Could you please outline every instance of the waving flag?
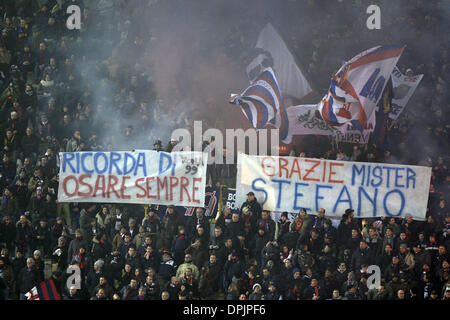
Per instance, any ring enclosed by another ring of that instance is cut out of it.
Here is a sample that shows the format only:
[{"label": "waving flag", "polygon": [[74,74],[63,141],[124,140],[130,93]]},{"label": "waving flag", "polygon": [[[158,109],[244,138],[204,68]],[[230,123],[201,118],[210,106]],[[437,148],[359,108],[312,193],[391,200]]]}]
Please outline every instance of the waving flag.
[{"label": "waving flag", "polygon": [[423,77],[423,74],[415,75],[403,75],[399,69],[395,67],[392,73],[391,77],[393,84],[393,90],[392,105],[390,111],[388,115],[390,119],[397,120],[400,115],[405,108],[407,104],[420,82]]},{"label": "waving flag", "polygon": [[246,68],[246,72],[250,81],[252,81],[267,67],[271,66],[275,70],[279,82],[280,90],[283,95],[287,95],[297,99],[301,99],[308,95],[312,94],[313,90],[311,85],[304,73],[300,68],[285,42],[271,23],[267,23],[261,31],[259,35],[255,46],[254,57]]},{"label": "waving flag", "polygon": [[273,70],[270,67],[265,69],[241,95],[232,94],[229,102],[233,104],[239,104],[245,116],[250,122],[255,129],[262,129],[271,124],[280,129],[280,137],[283,143],[289,144],[293,138],[289,133],[289,121],[281,97],[281,93]]},{"label": "waving flag", "polygon": [[396,46],[378,46],[371,49],[364,51],[345,63],[333,77],[331,83],[329,91],[319,103],[318,108],[325,122],[332,126],[341,126],[346,123],[350,122],[356,128],[361,131],[366,127],[368,119],[373,113],[387,83],[394,67],[403,51],[404,47]]},{"label": "waving flag", "polygon": [[28,292],[24,295],[27,297],[27,300],[61,300],[54,283],[51,279],[42,282],[38,285],[34,287]]}]

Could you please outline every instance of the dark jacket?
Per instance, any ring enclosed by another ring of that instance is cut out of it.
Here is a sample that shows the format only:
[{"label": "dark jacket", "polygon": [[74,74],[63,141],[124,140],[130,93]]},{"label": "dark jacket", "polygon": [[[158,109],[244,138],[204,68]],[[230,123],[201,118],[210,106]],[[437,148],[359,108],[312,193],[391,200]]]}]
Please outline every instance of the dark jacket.
[{"label": "dark jacket", "polygon": [[179,225],[180,226],[185,226],[185,223],[182,217],[175,211],[172,216],[167,214],[163,217],[162,224],[162,232],[163,234],[165,239],[173,239],[173,237],[177,234]]},{"label": "dark jacket", "polygon": [[363,250],[360,248],[356,249],[352,256],[352,262],[351,262],[353,271],[354,270],[358,270],[360,269],[362,264],[366,264],[368,265],[372,264],[372,261],[370,249],[367,246],[367,248]]},{"label": "dark jacket", "polygon": [[136,300],[138,295],[138,288],[133,289],[128,285],[122,289],[120,293],[121,293],[122,300]]},{"label": "dark jacket", "polygon": [[25,293],[26,293],[30,290],[35,286],[39,284],[42,279],[40,279],[39,271],[38,271],[35,266],[30,269],[27,268],[29,267],[24,267],[20,272],[17,280],[19,287],[19,292],[24,294]]},{"label": "dark jacket", "polygon": [[67,259],[67,263],[70,264],[70,261],[71,263],[73,257],[78,254],[80,248],[82,247],[87,248],[86,243],[86,241],[82,238],[78,239],[74,239],[70,242],[68,250]]},{"label": "dark jacket", "polygon": [[257,202],[256,198],[252,201],[248,201],[248,200],[243,203],[241,207],[241,212],[244,207],[249,207],[252,213],[257,215],[256,216],[259,220],[261,217],[262,209],[261,205]]}]

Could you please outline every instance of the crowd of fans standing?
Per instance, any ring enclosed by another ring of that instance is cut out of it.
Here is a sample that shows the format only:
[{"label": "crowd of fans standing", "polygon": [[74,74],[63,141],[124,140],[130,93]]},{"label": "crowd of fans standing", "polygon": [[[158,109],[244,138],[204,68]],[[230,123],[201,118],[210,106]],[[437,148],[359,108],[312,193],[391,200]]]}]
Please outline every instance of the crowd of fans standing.
[{"label": "crowd of fans standing", "polygon": [[[322,208],[319,212],[302,211],[292,216],[284,212],[278,221],[273,220],[271,213],[263,210],[253,194],[248,194],[248,199],[237,214],[226,208],[214,225],[210,224],[201,207],[186,220],[171,205],[164,216],[159,217],[151,207],[146,213],[142,206],[57,202],[59,161],[58,151],[117,150],[135,138],[134,133],[148,128],[161,119],[161,110],[149,77],[138,68],[139,52],[145,32],[128,21],[140,21],[145,13],[134,10],[124,1],[87,1],[83,7],[83,28],[80,32],[65,28],[65,8],[71,1],[39,1],[1,0],[0,5],[1,26],[0,47],[0,145],[2,156],[0,167],[1,214],[0,235],[0,295],[2,299],[25,299],[25,293],[44,279],[51,277],[63,299],[124,300],[208,299],[277,300],[340,299],[353,300],[450,299],[449,269],[448,150],[448,91],[444,81],[448,63],[448,50],[444,48],[416,71],[431,72],[431,76],[425,79],[427,92],[418,94],[421,106],[416,108],[416,117],[408,117],[390,130],[391,148],[383,151],[375,146],[355,144],[336,149],[327,137],[308,137],[295,155],[357,161],[373,161],[427,165],[433,167],[432,182],[426,222],[392,218],[355,219],[352,209],[342,212],[342,219],[336,229]],[[328,68],[336,63],[322,58],[320,35],[329,32],[318,27],[311,35],[314,46],[309,66],[311,74],[325,74],[314,68]],[[216,165],[208,170],[210,183],[232,185],[235,168],[231,165]],[[426,113],[423,135],[443,146],[440,150],[412,142],[416,137],[408,133]],[[368,267],[373,264],[380,266],[382,273],[382,287],[370,290],[367,286]],[[165,146],[150,133],[149,139],[141,142],[143,147],[170,152],[176,142],[172,141]],[[67,267],[81,269],[82,288],[67,287]],[[114,138],[110,136],[111,120],[101,120],[108,113],[115,113],[125,124]],[[336,34],[336,43],[354,32],[350,29]],[[243,45],[245,38],[236,36],[227,45]],[[419,14],[411,27],[411,33],[419,32]],[[425,3],[408,9],[425,12]],[[98,90],[108,92],[100,100],[94,93]],[[425,21],[430,29],[433,21],[430,17]],[[224,48],[234,58],[235,51]]]}]

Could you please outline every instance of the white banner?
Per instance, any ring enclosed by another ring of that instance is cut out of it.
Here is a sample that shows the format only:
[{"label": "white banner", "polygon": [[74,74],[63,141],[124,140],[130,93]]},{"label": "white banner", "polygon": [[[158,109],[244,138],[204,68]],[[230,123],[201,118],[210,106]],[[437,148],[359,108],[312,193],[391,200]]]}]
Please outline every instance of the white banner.
[{"label": "white banner", "polygon": [[292,135],[328,135],[337,136],[339,142],[358,143],[366,144],[368,141],[370,133],[374,131],[376,118],[375,117],[375,112],[373,112],[367,124],[366,128],[362,132],[355,128],[349,123],[339,127],[330,126],[323,120],[321,116],[317,117],[315,113],[317,109],[317,105],[300,105],[296,106],[292,106],[287,109],[287,113],[289,121],[289,127]]},{"label": "white banner", "polygon": [[197,152],[177,152],[169,153],[145,150],[135,150],[137,151],[103,152],[66,152],[60,153],[60,164],[58,202],[82,202],[158,204],[199,207],[204,206],[206,177],[207,153]]},{"label": "white banner", "polygon": [[391,75],[393,87],[393,92],[392,105],[388,115],[390,119],[396,120],[404,109],[420,82],[423,77],[423,74],[413,76],[409,76],[403,75],[397,67],[395,67]]},{"label": "white banner", "polygon": [[355,210],[355,217],[359,218],[380,217],[405,217],[410,215],[416,220],[425,220],[430,185],[431,169],[427,167],[373,163],[356,162],[290,157],[250,156],[243,154],[239,154],[238,161],[236,203],[239,207],[246,199],[246,194],[252,191],[265,210],[276,211],[298,212],[302,207],[315,215],[319,208],[325,208],[327,217],[341,217],[346,209],[351,208]]},{"label": "white banner", "polygon": [[250,63],[246,69],[247,74],[251,82],[267,67],[271,66],[274,70],[282,93],[300,99],[304,97],[313,91],[309,83],[296,63],[294,58],[285,43],[272,24],[268,23],[260,32],[256,45],[261,51],[257,55]]}]

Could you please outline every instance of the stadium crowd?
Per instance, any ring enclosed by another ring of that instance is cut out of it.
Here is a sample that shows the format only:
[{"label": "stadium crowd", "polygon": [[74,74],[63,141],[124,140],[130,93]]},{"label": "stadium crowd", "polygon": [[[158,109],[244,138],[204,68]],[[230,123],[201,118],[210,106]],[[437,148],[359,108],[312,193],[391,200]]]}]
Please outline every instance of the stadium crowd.
[{"label": "stadium crowd", "polygon": [[[0,299],[26,299],[25,294],[44,279],[52,279],[64,300],[177,300],[181,299],[274,300],[401,300],[405,299],[450,300],[449,263],[450,213],[449,209],[448,132],[448,49],[444,48],[425,61],[410,55],[402,66],[414,65],[414,61],[422,61],[415,71],[426,74],[413,116],[407,115],[389,130],[390,148],[382,149],[372,144],[342,145],[339,150],[327,136],[311,136],[304,139],[303,148],[292,151],[294,155],[356,161],[416,164],[432,167],[432,181],[426,221],[392,218],[356,219],[352,208],[343,212],[341,222],[335,227],[322,208],[319,212],[302,211],[291,216],[284,212],[276,222],[269,211],[263,210],[252,192],[236,213],[226,207],[213,225],[205,216],[203,208],[197,208],[194,215],[185,219],[171,205],[164,216],[159,217],[151,207],[146,211],[143,206],[88,203],[57,203],[59,151],[119,150],[135,139],[135,133],[147,130],[154,124],[164,120],[158,98],[151,88],[151,76],[138,68],[143,58],[138,54],[147,33],[129,21],[145,20],[146,10],[135,10],[125,1],[82,1],[83,27],[81,31],[67,29],[65,9],[72,1],[40,0],[0,0],[0,147],[3,151],[0,166],[0,248]],[[337,64],[323,56],[329,52],[320,37],[330,32],[325,23],[301,39],[310,39],[311,57],[304,56],[310,74],[331,75]],[[424,28],[433,28],[432,2],[419,1],[415,6],[409,4],[403,20],[409,23],[409,35],[421,45],[427,46],[427,39],[419,37]],[[213,165],[207,170],[211,184],[233,186],[235,173],[234,165]],[[357,27],[347,23],[345,30],[336,30],[326,44],[330,48],[355,35]],[[247,42],[234,28],[222,50],[237,59],[235,48]],[[170,152],[176,141],[163,145],[156,133],[150,133],[141,147]],[[377,289],[367,289],[368,267],[375,264],[381,268],[382,285]],[[68,272],[76,267],[80,269],[81,288],[67,287]],[[122,125],[114,137],[110,134],[111,122],[102,118],[113,113]],[[152,8],[159,1],[133,1],[137,8]],[[302,3],[290,1],[290,6],[300,5],[315,6],[313,0]],[[291,25],[292,33],[301,28],[301,18]],[[410,131],[423,126],[420,139]],[[100,99],[95,98],[98,90],[108,92]],[[302,45],[292,35],[294,48]],[[179,1],[165,1],[175,6],[181,5]],[[167,123],[168,128],[179,124]],[[314,80],[323,83],[318,75]]]}]

